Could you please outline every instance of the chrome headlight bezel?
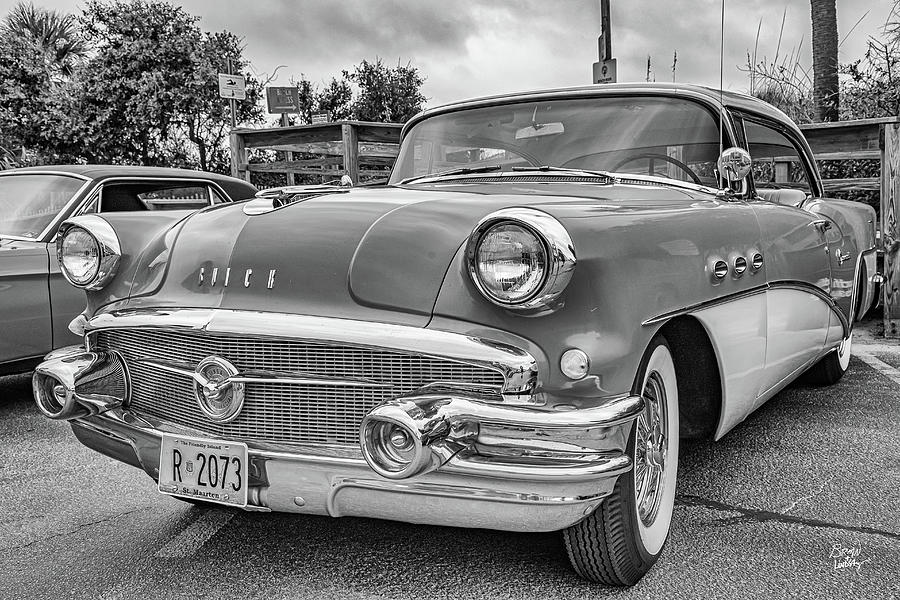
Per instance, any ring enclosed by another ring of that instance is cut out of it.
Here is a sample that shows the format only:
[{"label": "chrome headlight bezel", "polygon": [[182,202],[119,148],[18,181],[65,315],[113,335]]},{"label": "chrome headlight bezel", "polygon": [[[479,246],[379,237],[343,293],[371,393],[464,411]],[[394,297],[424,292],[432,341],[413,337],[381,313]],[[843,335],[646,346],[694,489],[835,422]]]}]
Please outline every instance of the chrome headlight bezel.
[{"label": "chrome headlight bezel", "polygon": [[[102,289],[105,285],[115,277],[121,257],[121,245],[115,231],[109,223],[98,215],[83,215],[66,220],[60,227],[56,240],[57,258],[60,270],[65,280],[75,287],[91,291]],[[97,246],[99,259],[97,268],[91,278],[83,282],[79,282],[73,279],[63,263],[63,243],[66,235],[75,229],[82,231],[89,235]]]},{"label": "chrome headlight bezel", "polygon": [[[486,299],[497,306],[518,311],[533,311],[550,308],[566,288],[573,274],[576,262],[575,248],[570,236],[562,223],[547,213],[534,209],[521,207],[504,209],[490,214],[483,218],[470,234],[466,250],[466,263],[470,278],[475,286]],[[489,291],[481,278],[477,264],[479,247],[486,234],[495,227],[506,224],[515,224],[525,229],[536,237],[543,245],[546,257],[545,273],[542,284],[532,293],[520,300],[511,302],[502,300]]]}]

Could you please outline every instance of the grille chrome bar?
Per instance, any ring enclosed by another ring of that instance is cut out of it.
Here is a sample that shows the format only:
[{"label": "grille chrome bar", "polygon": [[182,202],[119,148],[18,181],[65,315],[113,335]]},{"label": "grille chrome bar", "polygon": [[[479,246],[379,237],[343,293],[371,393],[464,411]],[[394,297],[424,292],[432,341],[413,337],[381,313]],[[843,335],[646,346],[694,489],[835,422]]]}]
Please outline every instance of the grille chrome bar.
[{"label": "grille chrome bar", "polygon": [[[513,345],[455,333],[409,326],[325,317],[220,309],[126,309],[97,315],[88,322],[87,331],[90,335],[108,328],[133,328],[215,333],[260,342],[270,338],[319,343],[337,343],[361,349],[392,350],[418,356],[435,357],[501,372],[504,380],[501,392],[505,402],[515,404],[534,404],[533,392],[537,379],[536,361],[529,353]],[[288,370],[270,364],[259,367],[270,370]]]},{"label": "grille chrome bar", "polygon": [[[342,379],[318,375],[318,376],[299,373],[283,373],[258,370],[254,371],[242,371],[235,375],[228,377],[228,381],[236,383],[276,383],[300,385],[324,385],[362,387],[389,387],[390,384],[358,379]],[[145,359],[138,359],[152,366],[174,373],[197,379],[195,371],[182,363],[175,364]]]},{"label": "grille chrome bar", "polygon": [[[290,444],[316,444],[357,445],[360,422],[369,411],[381,403],[428,386],[443,385],[476,389],[498,401],[523,377],[532,386],[533,359],[523,351],[499,344],[491,345],[457,334],[434,332],[442,336],[453,336],[458,347],[469,343],[470,358],[465,362],[456,357],[436,356],[417,352],[406,339],[388,336],[382,339],[391,347],[362,345],[326,339],[358,332],[345,320],[327,319],[342,327],[324,339],[312,339],[308,336],[289,337],[275,336],[220,331],[213,318],[194,320],[195,327],[167,327],[166,318],[138,324],[130,314],[124,322],[105,314],[100,328],[96,317],[88,326],[88,339],[91,349],[114,349],[124,357],[132,380],[130,409],[137,414],[159,419],[213,436],[237,440]],[[195,397],[192,367],[210,355],[219,356],[234,364],[245,387],[244,409],[231,423],[213,423],[203,415]],[[428,337],[426,330],[404,327],[419,338]],[[503,358],[524,359],[521,366]]]}]

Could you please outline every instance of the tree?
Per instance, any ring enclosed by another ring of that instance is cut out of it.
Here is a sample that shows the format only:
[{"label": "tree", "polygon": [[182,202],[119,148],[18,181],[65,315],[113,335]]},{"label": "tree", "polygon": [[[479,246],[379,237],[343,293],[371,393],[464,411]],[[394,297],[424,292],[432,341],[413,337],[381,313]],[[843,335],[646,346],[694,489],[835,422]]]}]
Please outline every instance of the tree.
[{"label": "tree", "polygon": [[353,103],[353,118],[364,121],[405,122],[422,109],[426,99],[420,90],[425,80],[410,63],[392,68],[385,66],[379,57],[374,63],[364,60],[354,68],[352,73],[345,72],[345,77],[359,86],[359,95]]},{"label": "tree", "polygon": [[[224,71],[225,59],[230,57],[241,71],[245,68],[239,39],[230,33],[204,34],[197,25],[198,18],[171,4],[152,0],[113,1],[89,0],[81,20],[86,38],[96,51],[73,78],[71,105],[67,113],[72,115],[69,131],[88,161],[226,169],[224,142],[229,124],[228,103],[217,96],[217,72]],[[261,91],[258,83],[247,72],[248,100],[239,103],[238,121],[255,122],[261,119],[261,110],[257,104]]]},{"label": "tree", "polygon": [[39,157],[47,141],[51,136],[47,125],[59,114],[58,109],[57,93],[46,70],[43,51],[28,40],[13,36],[0,36],[0,166],[7,168],[40,162]]},{"label": "tree", "polygon": [[31,3],[18,2],[9,12],[0,27],[0,32],[4,37],[8,36],[30,41],[42,51],[45,66],[51,78],[69,77],[78,63],[87,55],[88,47],[80,32],[76,18],[72,15],[36,7]]},{"label": "tree", "polygon": [[836,9],[836,0],[811,0],[812,42],[814,81],[813,89],[818,121],[837,121],[839,112],[838,48]]},{"label": "tree", "polygon": [[855,61],[844,67],[844,71],[849,77],[842,89],[842,113],[849,119],[888,117],[900,115],[900,0],[894,0],[893,7],[887,22],[882,30],[883,35],[881,39],[873,37],[869,39],[867,51],[862,59]]},{"label": "tree", "polygon": [[316,95],[316,102],[317,112],[323,112],[329,114],[329,121],[334,121],[348,119],[353,116],[351,103],[353,98],[353,93],[351,85],[347,78],[346,70],[340,80],[333,77],[327,87]]}]

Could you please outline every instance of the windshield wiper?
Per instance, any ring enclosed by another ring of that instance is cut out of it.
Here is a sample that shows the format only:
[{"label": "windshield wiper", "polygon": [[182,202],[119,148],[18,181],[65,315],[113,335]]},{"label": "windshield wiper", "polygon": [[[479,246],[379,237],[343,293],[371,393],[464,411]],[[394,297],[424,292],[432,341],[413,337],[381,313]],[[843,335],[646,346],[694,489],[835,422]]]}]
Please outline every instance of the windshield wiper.
[{"label": "windshield wiper", "polygon": [[458,175],[481,173],[496,171],[501,169],[501,165],[487,165],[479,167],[464,167],[452,169],[440,172],[421,175],[404,179],[399,182],[402,185],[416,180],[436,178]]},{"label": "windshield wiper", "polygon": [[552,172],[585,174],[614,180],[619,177],[615,174],[603,171],[577,168],[551,166],[545,165],[543,166],[518,166],[512,167],[512,171],[517,172],[533,171],[546,172]]}]

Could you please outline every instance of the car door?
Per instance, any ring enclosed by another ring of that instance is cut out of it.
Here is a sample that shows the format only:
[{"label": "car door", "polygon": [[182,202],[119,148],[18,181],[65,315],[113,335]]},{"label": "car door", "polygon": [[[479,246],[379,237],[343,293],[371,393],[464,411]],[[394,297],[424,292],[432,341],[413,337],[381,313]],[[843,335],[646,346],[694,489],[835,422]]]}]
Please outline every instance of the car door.
[{"label": "car door", "polygon": [[767,336],[765,369],[759,383],[757,406],[770,397],[788,379],[817,359],[824,347],[833,316],[827,299],[833,291],[830,252],[842,243],[842,233],[839,226],[825,215],[811,213],[802,207],[812,193],[812,172],[801,148],[789,136],[790,132],[776,123],[762,118],[745,117],[743,121],[748,148],[753,159],[753,177],[756,196],[750,201],[759,221],[761,233],[761,250],[766,272]]},{"label": "car door", "polygon": [[49,293],[47,280],[48,260],[46,246],[43,242],[9,239],[0,239],[0,325],[0,372],[4,371],[3,364],[43,356],[52,346]]}]

